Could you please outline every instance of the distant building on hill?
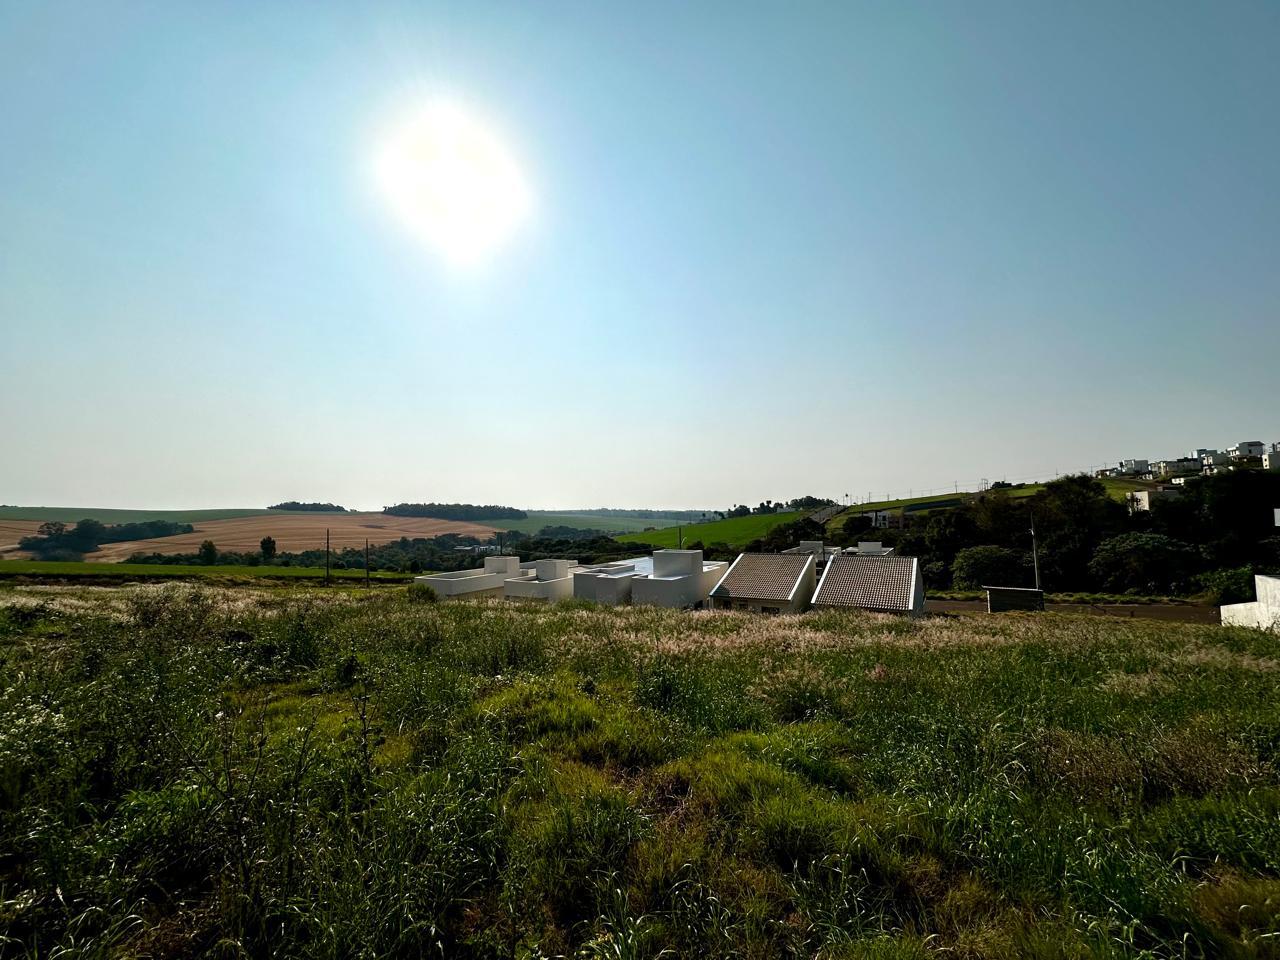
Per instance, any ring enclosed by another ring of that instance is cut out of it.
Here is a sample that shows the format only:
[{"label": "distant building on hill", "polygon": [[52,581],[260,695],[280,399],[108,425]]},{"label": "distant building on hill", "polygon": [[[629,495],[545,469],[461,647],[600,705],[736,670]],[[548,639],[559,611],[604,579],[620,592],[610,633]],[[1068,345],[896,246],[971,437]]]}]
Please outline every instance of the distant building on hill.
[{"label": "distant building on hill", "polygon": [[1275,452],[1267,452],[1262,455],[1262,465],[1264,470],[1273,471],[1280,471],[1280,451]]},{"label": "distant building on hill", "polygon": [[[1126,500],[1130,513],[1149,511],[1153,503],[1158,500],[1174,499],[1181,496],[1182,490],[1178,488],[1161,488],[1153,490],[1145,490],[1128,493]],[[1177,478],[1173,481],[1177,484]]]},{"label": "distant building on hill", "polygon": [[1243,441],[1227,449],[1227,453],[1232,460],[1260,457],[1267,451],[1266,445],[1261,441]]}]

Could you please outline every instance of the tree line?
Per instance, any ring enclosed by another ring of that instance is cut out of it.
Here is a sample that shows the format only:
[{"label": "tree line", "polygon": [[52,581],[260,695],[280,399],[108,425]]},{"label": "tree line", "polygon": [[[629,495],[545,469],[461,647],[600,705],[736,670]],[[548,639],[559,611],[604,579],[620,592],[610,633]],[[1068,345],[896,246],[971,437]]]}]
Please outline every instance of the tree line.
[{"label": "tree line", "polygon": [[331,503],[287,501],[269,506],[267,509],[272,510],[299,512],[347,512],[345,507]]},{"label": "tree line", "polygon": [[1280,475],[1258,471],[1237,471],[1190,480],[1176,498],[1154,500],[1150,510],[1132,511],[1111,496],[1098,480],[1084,475],[1059,478],[1030,497],[1014,498],[1004,489],[990,491],[951,509],[906,517],[900,530],[872,529],[869,518],[854,515],[840,528],[838,539],[848,543],[873,537],[921,559],[926,584],[932,589],[966,589],[989,585],[1030,586],[1034,583],[1031,530],[1033,519],[1042,586],[1054,592],[1091,591],[1144,594],[1212,594],[1220,603],[1252,598],[1252,573],[1280,570],[1280,532],[1274,525],[1273,507],[1280,505]]},{"label": "tree line", "polygon": [[158,520],[106,525],[95,519],[84,519],[71,526],[59,521],[49,521],[42,524],[35,535],[20,538],[19,548],[33,554],[40,560],[72,561],[81,559],[84,554],[96,551],[101,544],[162,537],[193,532],[192,524]]},{"label": "tree line", "polygon": [[452,520],[525,519],[529,516],[525,511],[515,508],[497,505],[481,505],[457,503],[402,503],[383,508],[383,514],[408,517],[423,517]]}]

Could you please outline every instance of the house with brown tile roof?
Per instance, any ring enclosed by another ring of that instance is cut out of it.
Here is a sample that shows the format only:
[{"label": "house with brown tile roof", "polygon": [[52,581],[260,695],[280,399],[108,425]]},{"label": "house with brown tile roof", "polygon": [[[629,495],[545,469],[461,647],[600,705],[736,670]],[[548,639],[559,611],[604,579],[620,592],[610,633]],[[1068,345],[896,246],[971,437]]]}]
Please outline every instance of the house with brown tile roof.
[{"label": "house with brown tile roof", "polygon": [[799,612],[807,607],[816,582],[816,557],[811,554],[769,554],[743,553],[737,558],[711,592],[709,600],[712,608],[744,610],[765,613],[784,613]]},{"label": "house with brown tile roof", "polygon": [[858,608],[875,611],[900,613],[916,617],[924,611],[924,590],[918,559],[913,557],[844,554],[829,561],[813,596],[813,606],[821,608]]}]

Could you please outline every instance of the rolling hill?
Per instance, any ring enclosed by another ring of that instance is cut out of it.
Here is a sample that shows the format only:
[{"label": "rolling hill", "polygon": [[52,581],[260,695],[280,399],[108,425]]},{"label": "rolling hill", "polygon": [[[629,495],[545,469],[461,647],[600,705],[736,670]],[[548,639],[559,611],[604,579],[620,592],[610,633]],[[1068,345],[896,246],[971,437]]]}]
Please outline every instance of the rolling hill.
[{"label": "rolling hill", "polygon": [[[757,514],[702,523],[683,525],[682,530],[685,545],[696,540],[705,544],[724,543],[735,548],[741,548],[751,541],[763,536],[775,526],[807,516],[807,510],[773,514]],[[661,530],[627,534],[616,538],[621,541],[647,544],[660,548],[676,548],[679,544],[680,527],[668,527]]]}]

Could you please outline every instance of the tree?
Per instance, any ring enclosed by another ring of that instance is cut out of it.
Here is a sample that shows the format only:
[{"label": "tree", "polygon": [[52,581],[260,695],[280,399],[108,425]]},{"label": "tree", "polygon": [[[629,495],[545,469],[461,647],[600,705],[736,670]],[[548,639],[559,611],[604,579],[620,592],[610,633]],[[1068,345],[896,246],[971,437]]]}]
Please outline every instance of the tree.
[{"label": "tree", "polygon": [[961,549],[956,553],[952,568],[954,586],[961,589],[974,589],[984,586],[1031,586],[1031,557],[1024,551],[992,545],[983,545]]},{"label": "tree", "polygon": [[210,540],[206,539],[201,544],[198,550],[198,555],[200,563],[207,565],[212,565],[217,562],[218,552],[215,544]]},{"label": "tree", "polygon": [[63,535],[66,531],[66,524],[59,521],[46,521],[39,527],[37,532],[39,536],[49,538],[57,538]]},{"label": "tree", "polygon": [[1097,547],[1089,564],[1089,572],[1100,587],[1107,591],[1160,594],[1187,589],[1200,564],[1199,553],[1190,545],[1163,535],[1147,533],[1127,533],[1105,540]]},{"label": "tree", "polygon": [[277,551],[277,544],[273,537],[267,535],[260,542],[260,548],[263,560],[269,562],[275,558]]}]

